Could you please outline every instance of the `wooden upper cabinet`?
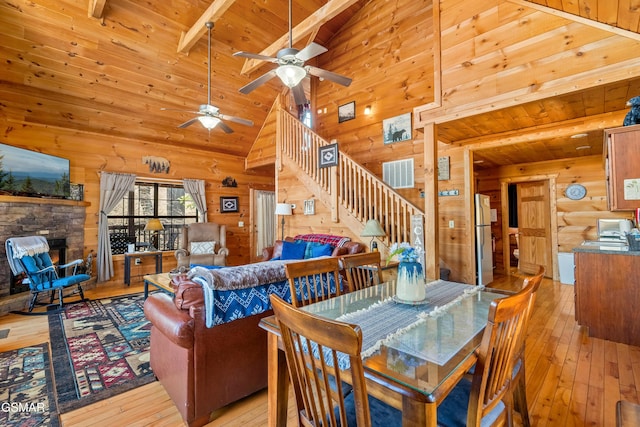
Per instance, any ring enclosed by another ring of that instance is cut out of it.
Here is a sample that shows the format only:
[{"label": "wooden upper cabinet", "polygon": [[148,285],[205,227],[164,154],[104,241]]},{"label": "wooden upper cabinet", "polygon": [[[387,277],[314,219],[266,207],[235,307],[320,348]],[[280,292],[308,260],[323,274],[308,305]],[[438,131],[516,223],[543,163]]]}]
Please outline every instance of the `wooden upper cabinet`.
[{"label": "wooden upper cabinet", "polygon": [[619,211],[634,210],[640,206],[640,125],[633,125],[608,129],[604,130],[604,154],[607,185],[608,206],[610,211]]}]

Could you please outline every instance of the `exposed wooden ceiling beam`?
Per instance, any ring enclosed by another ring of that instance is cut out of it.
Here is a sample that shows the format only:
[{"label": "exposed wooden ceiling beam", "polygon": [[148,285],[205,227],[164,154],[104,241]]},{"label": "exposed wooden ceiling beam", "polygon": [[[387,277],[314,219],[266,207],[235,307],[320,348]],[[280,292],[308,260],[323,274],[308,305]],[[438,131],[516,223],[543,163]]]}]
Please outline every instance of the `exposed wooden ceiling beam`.
[{"label": "exposed wooden ceiling beam", "polygon": [[532,142],[564,137],[568,137],[578,133],[620,126],[628,110],[619,111],[601,114],[542,125],[524,129],[519,129],[466,140],[459,140],[451,143],[451,145],[458,146],[468,146],[473,149],[481,148],[485,149],[527,142]]},{"label": "exposed wooden ceiling beam", "polygon": [[235,0],[214,0],[204,13],[200,17],[196,22],[186,33],[182,32],[178,46],[177,53],[188,53],[190,50],[203,35],[207,32],[207,28],[205,26],[206,22],[216,22],[227,10],[231,6],[237,1]]},{"label": "exposed wooden ceiling beam", "polygon": [[[360,0],[330,0],[323,6],[292,29],[292,45],[297,43],[305,37],[317,31],[318,27],[327,22]],[[275,57],[278,51],[288,45],[288,30],[286,33],[260,53],[261,55]],[[264,64],[265,62],[253,59],[247,59],[241,71],[242,74],[249,74]]]},{"label": "exposed wooden ceiling beam", "polygon": [[611,25],[559,10],[547,6],[543,6],[526,0],[507,0],[512,3],[537,10],[554,15],[576,22],[586,25],[618,35],[640,41],[640,34],[632,31],[627,30]]},{"label": "exposed wooden ceiling beam", "polygon": [[90,0],[89,3],[89,10],[88,12],[90,17],[101,19],[104,11],[104,8],[106,4],[106,0]]}]

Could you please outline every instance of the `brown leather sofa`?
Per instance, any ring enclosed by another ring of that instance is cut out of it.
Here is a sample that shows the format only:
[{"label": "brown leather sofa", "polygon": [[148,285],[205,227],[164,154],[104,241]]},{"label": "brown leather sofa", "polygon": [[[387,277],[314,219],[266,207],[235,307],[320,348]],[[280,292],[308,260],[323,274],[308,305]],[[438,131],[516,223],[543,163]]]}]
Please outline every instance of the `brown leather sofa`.
[{"label": "brown leather sofa", "polygon": [[[358,242],[348,241],[337,247],[335,246],[331,255],[335,257],[360,253],[366,251],[366,246],[363,244]],[[261,261],[268,261],[274,258],[280,257],[282,253],[282,240],[277,240],[273,246],[264,248],[262,252],[262,257]],[[285,241],[291,242],[295,242],[295,239],[291,237],[285,237]]]},{"label": "brown leather sofa", "polygon": [[188,426],[201,426],[208,423],[211,412],[262,389],[267,386],[267,332],[257,325],[263,317],[273,314],[272,310],[210,328],[206,327],[204,296],[201,286],[189,280],[184,276],[178,276],[173,282],[176,293],[174,299],[164,293],[156,293],[149,296],[144,305],[145,315],[152,325],[150,343],[151,367],[154,373],[172,399]]}]

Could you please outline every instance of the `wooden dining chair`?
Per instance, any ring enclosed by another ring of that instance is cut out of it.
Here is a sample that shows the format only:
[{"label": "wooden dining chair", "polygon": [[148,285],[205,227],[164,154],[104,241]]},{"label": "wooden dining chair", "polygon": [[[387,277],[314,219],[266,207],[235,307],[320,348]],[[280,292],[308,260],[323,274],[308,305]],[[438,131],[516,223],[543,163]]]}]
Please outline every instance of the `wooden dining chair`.
[{"label": "wooden dining chair", "polygon": [[369,252],[344,256],[340,259],[344,270],[349,287],[349,291],[351,292],[371,286],[383,283],[380,252]]},{"label": "wooden dining chair", "polygon": [[[514,400],[514,409],[521,414],[523,427],[529,427],[530,423],[526,393],[525,368],[525,349],[526,333],[521,336],[521,342],[516,345],[521,349],[516,356],[514,364],[514,370],[512,379]],[[528,328],[528,324],[532,314],[537,292],[544,276],[545,270],[544,266],[539,266],[537,274],[533,276],[528,276],[524,278],[522,288],[523,290],[530,289],[531,295],[528,306],[527,311],[525,327],[525,332]]]},{"label": "wooden dining chair", "polygon": [[522,335],[526,333],[527,318],[533,286],[528,286],[515,294],[492,301],[489,308],[488,321],[477,353],[477,361],[471,382],[465,379],[461,380],[438,408],[438,424],[445,426],[461,426],[512,425],[512,415],[514,402],[512,385],[514,366],[517,354],[521,351]]},{"label": "wooden dining chair", "polygon": [[285,264],[285,268],[286,276],[289,282],[292,304],[296,307],[301,307],[316,302],[322,301],[335,296],[342,294],[342,283],[339,272],[339,262],[337,257],[328,257],[326,258],[319,258]]},{"label": "wooden dining chair", "polygon": [[[362,344],[362,332],[359,326],[324,318],[299,309],[289,304],[277,296],[272,294],[270,299],[279,326],[285,353],[291,384],[296,398],[298,426],[353,426],[354,419],[358,427],[371,427],[370,409],[361,354]],[[376,425],[401,425],[402,413],[394,408],[386,407],[386,411],[377,411],[376,413],[385,412],[384,419],[376,419]],[[352,393],[346,393],[343,389],[346,378],[352,385]],[[374,399],[377,405],[387,405]]]}]

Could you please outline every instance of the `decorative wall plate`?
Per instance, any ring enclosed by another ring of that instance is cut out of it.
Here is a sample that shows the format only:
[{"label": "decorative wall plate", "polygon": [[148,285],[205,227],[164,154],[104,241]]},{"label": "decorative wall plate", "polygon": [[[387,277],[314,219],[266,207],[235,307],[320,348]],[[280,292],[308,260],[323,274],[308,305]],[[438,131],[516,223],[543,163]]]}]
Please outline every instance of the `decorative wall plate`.
[{"label": "decorative wall plate", "polygon": [[566,188],[565,195],[570,199],[575,200],[579,200],[585,197],[586,193],[586,189],[583,185],[579,184],[571,184]]}]

